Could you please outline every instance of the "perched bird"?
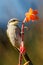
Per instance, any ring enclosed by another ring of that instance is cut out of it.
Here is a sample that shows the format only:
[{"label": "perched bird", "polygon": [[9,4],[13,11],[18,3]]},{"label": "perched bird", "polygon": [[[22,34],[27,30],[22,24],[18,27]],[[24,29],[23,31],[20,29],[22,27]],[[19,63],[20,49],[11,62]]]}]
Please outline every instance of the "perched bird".
[{"label": "perched bird", "polygon": [[7,27],[7,34],[10,41],[13,46],[19,48],[21,41],[21,30],[18,25],[19,21],[18,19],[14,18],[12,20],[11,18],[8,22]]},{"label": "perched bird", "polygon": [[[21,35],[21,30],[18,25],[19,21],[18,19],[14,18],[12,20],[11,18],[8,22],[7,27],[6,33],[7,31],[7,35],[12,45],[13,46],[19,51],[20,51],[19,46],[20,48],[20,44],[22,40]],[[31,62],[30,58],[28,56],[26,52],[24,55],[23,55],[26,60],[27,61],[25,65],[29,64],[29,60]],[[33,65],[32,63],[31,65]]]}]

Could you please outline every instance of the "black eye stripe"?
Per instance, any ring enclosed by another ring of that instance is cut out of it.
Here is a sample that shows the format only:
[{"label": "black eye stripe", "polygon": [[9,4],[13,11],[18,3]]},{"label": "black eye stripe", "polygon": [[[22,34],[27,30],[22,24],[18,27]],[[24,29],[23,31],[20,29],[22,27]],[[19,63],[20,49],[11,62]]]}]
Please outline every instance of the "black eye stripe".
[{"label": "black eye stripe", "polygon": [[17,20],[12,20],[15,21],[19,21]]},{"label": "black eye stripe", "polygon": [[14,22],[19,20],[11,20],[13,21],[9,21],[9,23]]}]

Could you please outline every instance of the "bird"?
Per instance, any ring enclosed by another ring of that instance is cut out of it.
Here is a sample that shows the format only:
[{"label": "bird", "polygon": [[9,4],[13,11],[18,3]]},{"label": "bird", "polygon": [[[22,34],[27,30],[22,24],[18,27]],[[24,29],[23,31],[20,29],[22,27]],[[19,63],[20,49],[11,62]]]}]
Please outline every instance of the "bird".
[{"label": "bird", "polygon": [[19,48],[20,47],[21,39],[21,30],[19,26],[18,27],[19,20],[17,18],[13,18],[9,20],[7,26],[7,31],[6,29],[7,35],[12,45],[13,46]]},{"label": "bird", "polygon": [[[20,53],[20,48],[19,50],[20,46],[21,41],[22,43],[21,33],[21,29],[18,25],[19,21],[17,18],[13,18],[9,20],[7,26],[6,32],[10,42],[11,42],[12,46],[15,47]],[[27,62],[23,65],[25,65],[29,64],[29,60],[31,62],[30,58],[28,56],[26,52],[24,55],[23,55]],[[32,63],[31,65],[33,65]]]}]

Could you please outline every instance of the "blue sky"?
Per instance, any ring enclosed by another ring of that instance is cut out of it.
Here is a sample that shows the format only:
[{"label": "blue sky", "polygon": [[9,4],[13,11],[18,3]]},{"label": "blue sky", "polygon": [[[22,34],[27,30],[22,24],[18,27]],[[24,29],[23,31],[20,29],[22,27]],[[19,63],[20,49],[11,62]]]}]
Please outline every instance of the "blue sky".
[{"label": "blue sky", "polygon": [[25,11],[26,13],[31,6],[33,9],[38,9],[40,14],[40,17],[43,17],[42,12],[43,14],[43,0],[0,0],[0,27],[4,27],[2,26],[6,27],[6,25],[9,19],[16,17],[17,18],[21,21],[23,20],[25,16]]}]

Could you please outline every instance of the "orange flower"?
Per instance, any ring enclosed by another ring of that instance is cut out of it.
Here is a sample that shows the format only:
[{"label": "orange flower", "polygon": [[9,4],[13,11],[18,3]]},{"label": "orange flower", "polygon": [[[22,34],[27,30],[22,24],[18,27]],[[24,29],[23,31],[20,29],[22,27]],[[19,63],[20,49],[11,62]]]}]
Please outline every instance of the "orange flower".
[{"label": "orange flower", "polygon": [[30,20],[35,21],[33,20],[38,20],[40,18],[37,16],[38,12],[37,10],[33,10],[31,7],[28,12],[25,14],[26,18],[26,22],[29,22]]}]

